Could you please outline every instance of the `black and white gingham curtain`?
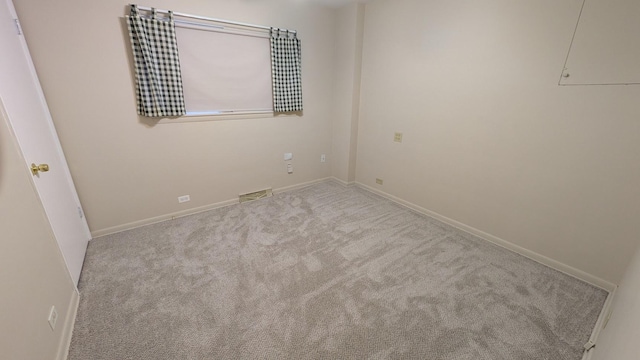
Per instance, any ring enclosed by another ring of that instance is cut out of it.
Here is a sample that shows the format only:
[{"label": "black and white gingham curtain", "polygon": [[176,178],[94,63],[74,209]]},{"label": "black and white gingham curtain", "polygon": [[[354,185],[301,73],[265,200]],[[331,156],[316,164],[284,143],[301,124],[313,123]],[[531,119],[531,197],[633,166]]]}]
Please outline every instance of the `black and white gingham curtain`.
[{"label": "black and white gingham curtain", "polygon": [[135,68],[137,106],[138,114],[149,117],[161,117],[180,116],[186,114],[183,92],[177,42],[172,12],[169,12],[169,20],[161,20],[157,18],[155,10],[153,10],[151,18],[142,17],[136,5],[131,5],[131,14],[126,17],[133,51]]},{"label": "black and white gingham curtain", "polygon": [[274,112],[294,112],[303,110],[302,92],[301,51],[301,44],[295,33],[292,34],[287,31],[275,29],[271,29],[271,48],[272,70],[273,96]]}]

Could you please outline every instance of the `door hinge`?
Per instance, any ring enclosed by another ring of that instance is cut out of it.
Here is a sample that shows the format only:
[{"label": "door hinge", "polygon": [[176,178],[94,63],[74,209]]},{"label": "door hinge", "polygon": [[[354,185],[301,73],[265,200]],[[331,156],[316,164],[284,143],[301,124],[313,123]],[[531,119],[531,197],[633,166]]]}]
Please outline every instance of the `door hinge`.
[{"label": "door hinge", "polygon": [[23,34],[22,29],[20,23],[18,18],[14,19],[15,24],[17,32],[17,35],[21,35]]},{"label": "door hinge", "polygon": [[82,219],[84,216],[83,212],[81,208],[81,207],[78,206],[77,208],[78,210],[79,217]]}]

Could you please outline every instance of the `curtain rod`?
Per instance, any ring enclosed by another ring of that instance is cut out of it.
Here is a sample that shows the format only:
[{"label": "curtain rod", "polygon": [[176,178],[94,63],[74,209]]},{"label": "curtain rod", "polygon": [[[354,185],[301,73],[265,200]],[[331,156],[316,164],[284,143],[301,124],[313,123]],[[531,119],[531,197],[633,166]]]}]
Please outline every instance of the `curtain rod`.
[{"label": "curtain rod", "polygon": [[[195,19],[199,20],[216,22],[226,24],[240,26],[256,28],[264,30],[271,30],[271,27],[264,26],[232,21],[219,19],[188,14],[177,12],[173,12],[173,15],[176,16]],[[152,7],[137,6],[139,10],[148,11],[152,11]],[[169,10],[158,9],[154,9],[159,13],[168,14]],[[274,28],[276,30],[283,30],[293,34],[297,34],[297,31],[293,30],[289,30]]]}]

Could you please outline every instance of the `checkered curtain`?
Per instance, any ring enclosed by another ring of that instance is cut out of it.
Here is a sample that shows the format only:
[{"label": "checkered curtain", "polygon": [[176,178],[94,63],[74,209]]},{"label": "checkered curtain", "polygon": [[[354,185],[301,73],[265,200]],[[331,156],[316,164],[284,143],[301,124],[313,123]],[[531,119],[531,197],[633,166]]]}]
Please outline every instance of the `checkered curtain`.
[{"label": "checkered curtain", "polygon": [[295,33],[290,34],[288,31],[271,28],[271,48],[272,70],[273,95],[274,109],[275,112],[294,112],[303,110],[302,95],[301,50],[301,44]]},{"label": "checkered curtain", "polygon": [[136,5],[131,5],[130,16],[126,16],[134,58],[136,85],[137,109],[139,115],[150,117],[163,117],[180,116],[186,113],[183,93],[182,82],[173,14],[169,11],[169,20],[158,19],[154,8],[150,18],[142,17]]}]

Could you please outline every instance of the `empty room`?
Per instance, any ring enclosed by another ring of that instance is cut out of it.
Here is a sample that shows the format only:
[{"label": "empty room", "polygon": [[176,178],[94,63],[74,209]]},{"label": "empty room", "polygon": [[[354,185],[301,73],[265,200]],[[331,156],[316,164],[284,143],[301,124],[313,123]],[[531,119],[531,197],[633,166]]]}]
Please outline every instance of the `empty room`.
[{"label": "empty room", "polygon": [[640,4],[632,0],[369,0],[290,0],[82,1],[0,0],[0,358],[13,360],[230,359],[636,360],[640,325],[640,24]]}]

